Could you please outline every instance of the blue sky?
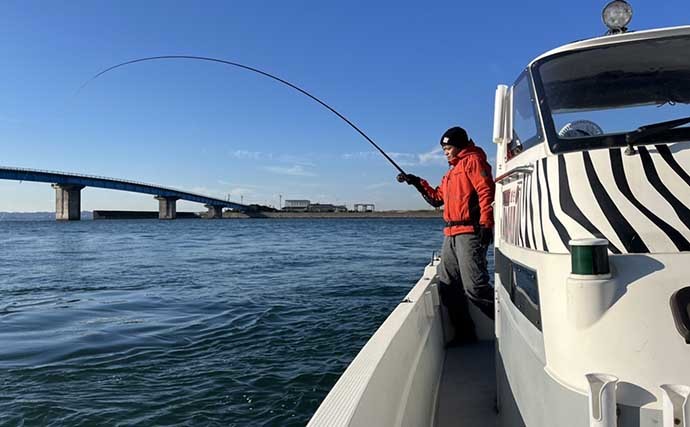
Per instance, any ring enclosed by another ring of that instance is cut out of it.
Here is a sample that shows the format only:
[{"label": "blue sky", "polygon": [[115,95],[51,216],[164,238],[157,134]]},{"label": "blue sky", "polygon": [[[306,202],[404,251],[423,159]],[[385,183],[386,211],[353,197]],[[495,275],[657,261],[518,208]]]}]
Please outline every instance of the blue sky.
[{"label": "blue sky", "polygon": [[[351,128],[317,103],[267,78],[223,65],[188,61],[162,61],[130,65],[102,76],[75,95],[80,86],[94,74],[119,62],[155,55],[192,55],[216,57],[257,67],[305,88],[352,120],[408,171],[437,184],[447,167],[438,149],[438,139],[446,128],[461,124],[492,158],[495,147],[490,143],[495,85],[512,82],[534,56],[562,44],[604,33],[600,12],[606,1],[550,2],[544,1],[444,2],[366,1],[331,2],[323,1],[229,1],[221,2],[143,1],[5,1],[0,4],[0,140],[3,146],[1,165],[83,173],[142,181],[249,203],[277,205],[280,198],[339,204],[375,203],[378,209],[414,209],[428,207],[413,189],[395,182],[397,171]],[[54,209],[54,192],[47,184],[0,181],[0,211],[46,211]],[[663,2],[631,1],[635,14],[630,28],[637,29],[690,24],[688,0],[667,0]],[[88,188],[82,191],[82,209],[157,209],[157,202],[147,195]],[[202,205],[178,201],[178,210],[203,210]]]}]

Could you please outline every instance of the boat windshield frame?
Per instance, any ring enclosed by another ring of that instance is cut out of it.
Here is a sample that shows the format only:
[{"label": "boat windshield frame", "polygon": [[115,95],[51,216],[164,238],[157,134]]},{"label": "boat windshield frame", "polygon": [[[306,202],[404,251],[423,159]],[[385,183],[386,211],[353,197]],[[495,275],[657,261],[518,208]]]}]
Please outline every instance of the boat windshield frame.
[{"label": "boat windshield frame", "polygon": [[[604,148],[623,147],[627,146],[626,135],[630,132],[619,132],[593,136],[585,136],[574,138],[561,138],[558,133],[548,101],[545,87],[540,72],[540,67],[549,62],[570,55],[576,55],[586,52],[606,48],[612,48],[612,44],[587,47],[580,49],[561,52],[541,58],[535,61],[528,67],[539,108],[539,118],[546,136],[550,151],[555,154]],[[690,128],[686,127],[669,129],[660,134],[641,139],[637,144],[662,143],[669,143],[690,141]],[[621,43],[621,45],[626,45],[656,41],[682,38],[690,40],[690,35],[675,35],[655,38],[638,40]]]}]

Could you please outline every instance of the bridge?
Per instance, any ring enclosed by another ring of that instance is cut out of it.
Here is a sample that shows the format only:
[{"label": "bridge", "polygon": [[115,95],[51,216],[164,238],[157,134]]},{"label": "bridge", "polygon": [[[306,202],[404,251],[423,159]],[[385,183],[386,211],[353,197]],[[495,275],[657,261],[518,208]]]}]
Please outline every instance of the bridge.
[{"label": "bridge", "polygon": [[0,166],[0,179],[8,180],[42,182],[51,183],[56,192],[56,220],[79,220],[81,213],[81,190],[85,187],[96,187],[124,191],[151,194],[159,201],[159,219],[176,219],[176,200],[185,200],[204,204],[208,209],[208,218],[222,218],[222,208],[228,208],[244,212],[250,208],[245,205],[180,190],[140,182],[97,176],[50,171]]}]

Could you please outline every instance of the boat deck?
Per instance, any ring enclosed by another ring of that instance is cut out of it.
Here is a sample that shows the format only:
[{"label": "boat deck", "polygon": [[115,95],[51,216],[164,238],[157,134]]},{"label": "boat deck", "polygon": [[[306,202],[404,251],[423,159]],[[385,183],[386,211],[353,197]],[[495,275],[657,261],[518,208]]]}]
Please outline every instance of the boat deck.
[{"label": "boat deck", "polygon": [[439,392],[438,405],[436,415],[436,427],[460,426],[465,427],[492,427],[497,425],[497,414],[495,409],[496,391],[495,350],[494,341],[481,341],[474,344],[447,349]]}]

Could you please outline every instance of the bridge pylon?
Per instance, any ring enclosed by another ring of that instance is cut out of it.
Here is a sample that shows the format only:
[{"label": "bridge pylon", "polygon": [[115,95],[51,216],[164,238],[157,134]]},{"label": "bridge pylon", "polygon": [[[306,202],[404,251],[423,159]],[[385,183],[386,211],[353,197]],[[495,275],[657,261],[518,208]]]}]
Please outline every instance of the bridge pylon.
[{"label": "bridge pylon", "polygon": [[167,220],[171,220],[176,218],[176,201],[180,198],[173,196],[155,196],[154,198],[159,201],[159,219]]},{"label": "bridge pylon", "polygon": [[61,221],[76,221],[80,220],[81,207],[80,202],[80,192],[84,187],[83,185],[61,184],[52,184],[52,186],[56,192],[56,220]]},{"label": "bridge pylon", "polygon": [[205,206],[208,210],[206,218],[211,219],[219,219],[223,218],[223,206],[217,205],[206,204]]}]

